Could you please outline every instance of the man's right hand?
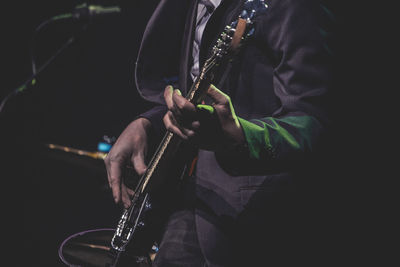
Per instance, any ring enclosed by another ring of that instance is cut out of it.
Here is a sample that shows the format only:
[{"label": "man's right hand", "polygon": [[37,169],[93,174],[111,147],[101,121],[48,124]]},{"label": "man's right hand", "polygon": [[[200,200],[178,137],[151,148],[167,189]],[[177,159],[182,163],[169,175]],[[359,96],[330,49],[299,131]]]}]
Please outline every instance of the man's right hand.
[{"label": "man's right hand", "polygon": [[107,171],[108,179],[109,184],[112,190],[113,196],[116,203],[122,203],[126,209],[131,205],[131,198],[134,192],[124,184],[122,174],[125,167],[130,163],[132,164],[136,172],[141,176],[145,171],[147,167],[145,163],[145,158],[147,151],[147,141],[151,125],[150,121],[144,118],[139,118],[129,124],[125,130],[121,134],[105,159],[105,163]]}]

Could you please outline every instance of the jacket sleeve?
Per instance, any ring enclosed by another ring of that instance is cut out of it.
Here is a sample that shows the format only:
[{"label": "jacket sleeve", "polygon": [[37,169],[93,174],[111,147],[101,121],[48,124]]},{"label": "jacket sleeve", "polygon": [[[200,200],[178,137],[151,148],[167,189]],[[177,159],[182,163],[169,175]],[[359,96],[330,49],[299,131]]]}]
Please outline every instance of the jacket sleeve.
[{"label": "jacket sleeve", "polygon": [[265,17],[257,21],[256,36],[262,44],[268,46],[266,50],[272,51],[273,55],[277,59],[273,74],[273,84],[275,95],[279,98],[281,105],[272,116],[247,120],[239,118],[247,144],[234,147],[222,146],[220,150],[216,151],[216,156],[221,165],[234,174],[250,175],[250,173],[262,174],[268,170],[300,164],[312,156],[316,156],[322,145],[322,141],[330,125],[330,121],[328,109],[330,88],[333,84],[333,58],[327,43],[327,34],[330,17],[329,11],[317,1],[311,0],[282,0],[276,1],[270,0],[268,13]]},{"label": "jacket sleeve", "polygon": [[152,108],[137,116],[136,119],[139,118],[144,118],[148,119],[151,123],[151,130],[152,134],[151,135],[153,141],[156,142],[162,139],[163,136],[166,131],[166,129],[163,122],[163,118],[167,111],[167,107],[164,105],[157,105]]}]

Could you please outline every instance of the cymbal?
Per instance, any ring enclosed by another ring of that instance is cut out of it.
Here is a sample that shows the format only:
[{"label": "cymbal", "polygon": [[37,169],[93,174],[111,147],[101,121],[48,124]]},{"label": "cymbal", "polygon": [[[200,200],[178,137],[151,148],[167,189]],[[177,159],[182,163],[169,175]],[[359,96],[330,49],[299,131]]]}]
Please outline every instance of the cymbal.
[{"label": "cymbal", "polygon": [[[94,229],[74,234],[65,239],[59,248],[58,253],[60,259],[68,266],[110,266],[114,260],[111,247],[111,241],[115,232],[115,229],[106,229]],[[135,256],[133,253],[132,258],[142,259],[133,266],[144,267],[150,267],[155,257],[158,250],[158,245],[154,244],[150,251],[144,255]]]}]

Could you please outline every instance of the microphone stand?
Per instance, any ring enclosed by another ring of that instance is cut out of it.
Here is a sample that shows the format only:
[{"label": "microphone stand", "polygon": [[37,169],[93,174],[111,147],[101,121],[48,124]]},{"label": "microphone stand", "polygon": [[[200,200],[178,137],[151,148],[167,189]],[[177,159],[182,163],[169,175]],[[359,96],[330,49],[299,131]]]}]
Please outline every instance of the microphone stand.
[{"label": "microphone stand", "polygon": [[[30,49],[31,53],[32,75],[23,83],[18,87],[12,91],[4,98],[0,104],[0,115],[3,110],[8,100],[22,93],[35,86],[37,76],[45,70],[57,57],[59,55],[75,41],[75,36],[70,37],[42,66],[36,68],[34,57],[34,38],[39,31],[45,26],[52,22],[60,20],[69,19],[73,17],[72,14],[65,14],[63,15],[55,16],[43,22],[35,29],[31,42]],[[86,24],[83,26],[87,26]]]},{"label": "microphone stand", "polygon": [[86,30],[87,26],[91,21],[93,17],[102,15],[107,15],[121,12],[119,6],[109,7],[104,7],[100,6],[88,5],[85,3],[77,6],[72,13],[68,13],[55,16],[39,24],[34,31],[32,36],[30,48],[31,60],[32,74],[30,78],[23,83],[23,84],[12,91],[6,96],[0,104],[0,115],[6,103],[10,98],[15,96],[33,87],[36,83],[36,77],[64,50],[68,47],[75,41],[75,37],[73,36],[68,39],[40,68],[36,69],[34,50],[34,43],[36,35],[41,29],[52,22],[58,21],[60,20],[71,19],[75,21],[82,21],[84,22],[82,30]]}]

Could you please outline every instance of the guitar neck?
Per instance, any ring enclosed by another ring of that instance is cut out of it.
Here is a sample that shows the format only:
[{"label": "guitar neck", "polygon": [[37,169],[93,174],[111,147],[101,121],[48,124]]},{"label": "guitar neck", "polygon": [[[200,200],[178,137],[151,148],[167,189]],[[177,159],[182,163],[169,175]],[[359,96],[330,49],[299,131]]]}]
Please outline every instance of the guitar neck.
[{"label": "guitar neck", "polygon": [[[150,182],[155,174],[159,173],[158,169],[162,169],[161,165],[169,165],[170,158],[179,150],[180,144],[183,142],[174,133],[167,131],[157,149],[151,160],[145,173],[142,177],[136,189],[136,192],[140,192],[142,193],[149,189],[148,186],[154,184]],[[186,97],[187,101],[188,100],[195,105],[201,102],[204,98],[206,90],[208,89],[211,83],[213,76],[210,72],[211,68],[209,64],[211,62],[207,62],[203,68],[199,76],[193,84]],[[154,181],[155,184],[162,181]],[[157,179],[161,180],[162,178]]]}]

